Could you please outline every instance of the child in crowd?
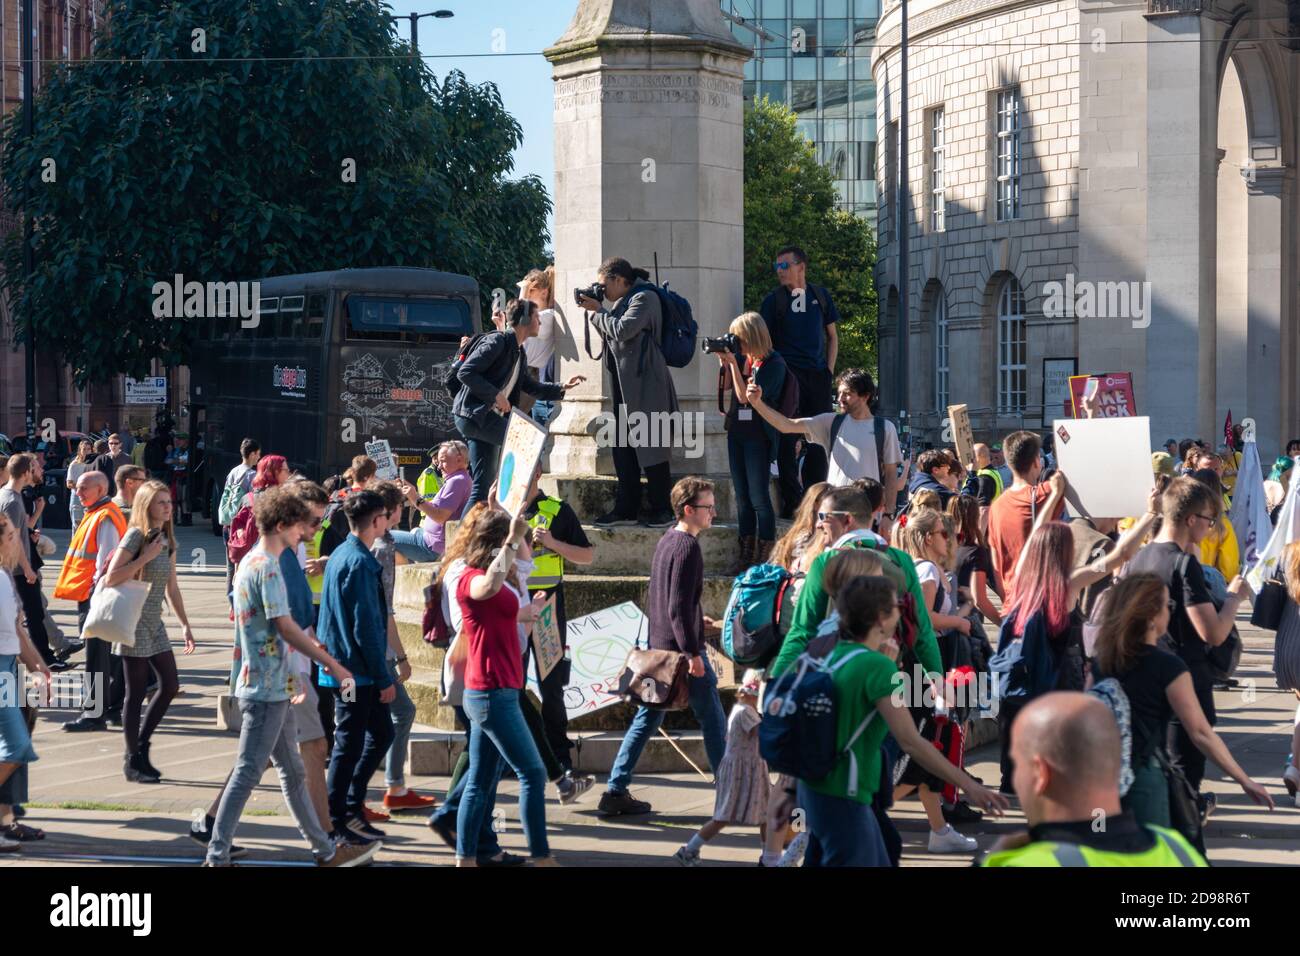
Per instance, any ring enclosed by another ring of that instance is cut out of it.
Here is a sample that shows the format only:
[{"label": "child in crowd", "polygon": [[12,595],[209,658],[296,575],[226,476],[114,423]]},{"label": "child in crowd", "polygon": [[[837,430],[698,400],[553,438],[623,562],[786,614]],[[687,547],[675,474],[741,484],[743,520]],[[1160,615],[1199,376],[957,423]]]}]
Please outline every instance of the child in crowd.
[{"label": "child in crowd", "polygon": [[728,721],[726,752],[717,770],[714,816],[674,854],[674,858],[685,867],[699,865],[701,848],[727,826],[759,826],[761,840],[765,835],[766,804],[769,789],[768,768],[759,751],[758,730],[761,718],[757,710],[762,671],[750,669],[745,674]]}]

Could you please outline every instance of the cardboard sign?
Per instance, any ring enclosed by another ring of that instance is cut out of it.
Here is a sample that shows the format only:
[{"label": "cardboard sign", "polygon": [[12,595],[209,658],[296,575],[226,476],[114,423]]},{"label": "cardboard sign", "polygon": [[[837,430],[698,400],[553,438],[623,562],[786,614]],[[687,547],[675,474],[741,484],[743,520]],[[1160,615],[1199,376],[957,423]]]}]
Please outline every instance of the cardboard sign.
[{"label": "cardboard sign", "polygon": [[725,656],[721,649],[710,643],[705,643],[706,656],[716,677],[718,689],[723,690],[738,686],[739,682],[736,664]]},{"label": "cardboard sign", "polygon": [[512,517],[520,514],[527,505],[527,492],[535,469],[540,459],[547,436],[546,430],[516,409],[512,409],[510,422],[501,454],[497,478],[497,498],[502,506]]},{"label": "cardboard sign", "polygon": [[1149,443],[1149,419],[1145,417],[1123,417],[1088,419],[1056,419],[1053,424],[1058,468],[1070,481],[1066,499],[1072,513],[1092,518],[1119,518],[1143,515],[1148,508],[1148,497],[1154,484]]},{"label": "cardboard sign", "polygon": [[563,657],[564,651],[564,643],[559,631],[556,609],[556,596],[553,592],[541,607],[532,631],[531,640],[543,681]]},{"label": "cardboard sign", "polygon": [[377,466],[376,476],[381,479],[392,481],[396,480],[399,476],[398,466],[387,439],[381,439],[364,443],[365,455],[375,461]]},{"label": "cardboard sign", "polygon": [[[618,681],[628,654],[639,636],[644,641],[648,622],[640,609],[631,601],[567,621],[567,639],[571,660],[571,675],[565,690],[566,714],[570,720],[622,701],[618,693]],[[531,668],[528,680],[535,694],[540,697],[540,690]]]},{"label": "cardboard sign", "polygon": [[953,438],[962,468],[968,467],[974,461],[973,438],[967,404],[948,405],[948,415],[950,419]]},{"label": "cardboard sign", "polygon": [[1077,418],[1083,417],[1082,400],[1088,379],[1094,377],[1098,379],[1099,418],[1114,418],[1131,417],[1136,415],[1136,404],[1131,373],[1125,372],[1092,374],[1071,376],[1069,380],[1073,416]]}]

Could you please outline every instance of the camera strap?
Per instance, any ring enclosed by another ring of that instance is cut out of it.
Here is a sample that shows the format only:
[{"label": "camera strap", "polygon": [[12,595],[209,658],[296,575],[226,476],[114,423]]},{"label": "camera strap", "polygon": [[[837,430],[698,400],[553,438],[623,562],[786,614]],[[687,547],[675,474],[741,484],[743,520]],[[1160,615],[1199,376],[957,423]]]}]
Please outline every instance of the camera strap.
[{"label": "camera strap", "polygon": [[603,339],[601,353],[599,356],[592,354],[591,339],[591,324],[590,320],[591,314],[589,311],[584,311],[584,343],[586,352],[589,358],[594,361],[600,361],[604,356],[607,347],[603,345]]}]

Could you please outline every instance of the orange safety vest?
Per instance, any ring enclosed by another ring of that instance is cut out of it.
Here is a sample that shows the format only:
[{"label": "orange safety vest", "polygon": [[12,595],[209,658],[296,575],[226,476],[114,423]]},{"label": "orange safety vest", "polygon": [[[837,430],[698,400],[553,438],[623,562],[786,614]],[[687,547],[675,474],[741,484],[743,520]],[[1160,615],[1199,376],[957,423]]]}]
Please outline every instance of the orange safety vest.
[{"label": "orange safety vest", "polygon": [[87,600],[91,595],[96,572],[98,548],[97,532],[99,524],[106,519],[112,521],[120,537],[125,534],[127,522],[118,506],[111,500],[88,511],[74,535],[68,550],[53,594],[55,598],[79,601]]}]

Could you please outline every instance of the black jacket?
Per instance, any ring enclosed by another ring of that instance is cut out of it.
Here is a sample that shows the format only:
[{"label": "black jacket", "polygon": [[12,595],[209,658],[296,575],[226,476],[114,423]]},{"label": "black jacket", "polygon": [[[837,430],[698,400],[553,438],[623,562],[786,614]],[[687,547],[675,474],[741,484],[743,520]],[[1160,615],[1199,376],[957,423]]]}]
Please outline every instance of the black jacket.
[{"label": "black jacket", "polygon": [[492,411],[496,398],[519,366],[517,382],[508,397],[511,406],[517,405],[520,393],[524,392],[543,400],[558,401],[564,397],[564,389],[558,384],[537,382],[524,360],[525,354],[513,332],[493,332],[481,338],[457,370],[457,377],[463,386],[456,396],[453,408],[454,415],[472,420],[481,428],[493,429],[494,419],[504,421]]}]

